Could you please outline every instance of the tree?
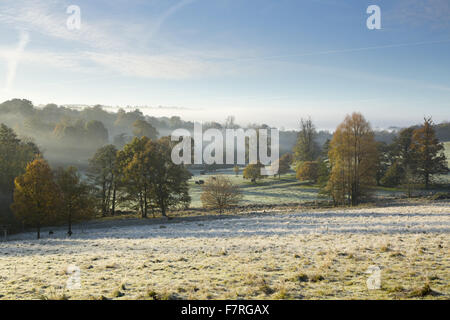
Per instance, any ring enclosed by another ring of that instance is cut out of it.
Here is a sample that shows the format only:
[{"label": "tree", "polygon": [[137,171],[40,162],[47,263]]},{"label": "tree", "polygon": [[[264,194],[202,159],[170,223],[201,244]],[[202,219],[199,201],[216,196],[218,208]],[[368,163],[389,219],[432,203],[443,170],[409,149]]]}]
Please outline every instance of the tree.
[{"label": "tree", "polygon": [[235,123],[235,116],[231,115],[226,118],[226,119],[223,127],[227,129],[236,129],[240,127]]},{"label": "tree", "polygon": [[201,200],[204,208],[219,209],[220,213],[222,213],[224,209],[237,205],[242,198],[242,195],[238,186],[233,184],[229,178],[225,176],[218,176],[214,177],[209,177],[203,187],[203,191],[201,196]]},{"label": "tree", "polygon": [[281,175],[284,174],[288,173],[291,168],[292,160],[293,162],[293,157],[291,153],[286,153],[278,159],[278,175],[280,179],[281,177]]},{"label": "tree", "polygon": [[414,171],[414,169],[408,166],[407,166],[404,171],[404,175],[402,181],[402,185],[406,190],[406,194],[410,199],[412,196],[412,194],[415,189],[417,184],[418,184],[418,178]]},{"label": "tree", "polygon": [[80,175],[78,173],[76,168],[71,166],[66,169],[60,168],[56,171],[56,182],[60,190],[61,200],[60,215],[68,224],[68,235],[72,236],[72,222],[79,219],[92,217],[95,213],[93,204],[93,200],[90,191],[89,186],[81,181]]},{"label": "tree", "polygon": [[190,172],[182,165],[175,165],[172,161],[171,157],[172,143],[169,138],[163,138],[154,142],[145,136],[141,138],[136,138],[130,143],[125,146],[123,150],[119,152],[118,157],[123,176],[123,182],[129,199],[133,201],[139,209],[143,218],[147,217],[149,209],[159,208],[164,217],[168,209],[181,203],[185,205],[190,202],[187,182],[191,177]]},{"label": "tree", "polygon": [[377,162],[376,181],[377,186],[381,185],[382,183],[383,178],[386,174],[389,169],[393,164],[392,157],[392,150],[391,152],[392,146],[388,145],[384,142],[377,142],[378,158]]},{"label": "tree", "polygon": [[10,206],[13,201],[14,187],[14,179],[25,172],[27,164],[36,158],[40,153],[39,148],[32,142],[25,142],[20,140],[12,129],[1,123],[0,128],[0,223],[10,224],[14,225],[14,216],[10,210]]},{"label": "tree", "polygon": [[394,187],[400,185],[402,182],[405,175],[405,171],[404,169],[399,162],[400,161],[396,161],[390,166],[389,166],[384,175],[380,181],[382,185],[390,187]]},{"label": "tree", "polygon": [[261,175],[261,171],[262,165],[259,163],[256,164],[250,164],[245,167],[243,173],[243,178],[245,179],[249,179],[253,182],[256,183],[257,180],[262,179],[265,177]]},{"label": "tree", "polygon": [[394,139],[392,145],[387,145],[384,143],[378,143],[379,155],[379,162],[377,172],[377,185],[381,184],[392,187],[400,185],[405,178],[407,167],[414,172],[414,157],[411,149],[412,137],[414,128],[408,128],[402,129]]},{"label": "tree", "polygon": [[146,154],[145,150],[146,146],[151,140],[145,136],[141,138],[135,137],[131,142],[124,146],[123,150],[119,151],[117,155],[118,166],[121,173],[121,182],[124,187],[126,194],[126,199],[134,203],[134,208],[139,210],[142,218],[146,218],[150,204],[150,172],[149,155]]},{"label": "tree", "polygon": [[401,130],[398,135],[393,141],[392,152],[394,156],[395,160],[399,161],[399,164],[405,168],[408,166],[413,166],[413,157],[414,157],[412,149],[411,150],[412,145],[412,141],[414,130],[413,126],[409,128],[406,128]]},{"label": "tree", "polygon": [[237,165],[235,166],[234,166],[233,170],[237,178],[238,174],[239,176],[240,169]]},{"label": "tree", "polygon": [[315,161],[321,151],[316,141],[317,133],[315,127],[310,118],[306,119],[308,120],[301,119],[300,124],[300,132],[298,133],[297,142],[294,148],[294,157],[296,161]]},{"label": "tree", "polygon": [[296,178],[301,181],[309,181],[314,183],[317,182],[319,165],[317,161],[305,161],[298,167],[296,175]]},{"label": "tree", "polygon": [[443,151],[445,146],[436,138],[432,120],[431,118],[425,118],[423,126],[413,131],[411,146],[411,151],[413,152],[414,156],[415,169],[418,175],[421,176],[425,184],[425,188],[428,189],[430,182],[430,176],[434,174],[447,173],[449,169],[448,169],[445,155]]},{"label": "tree", "polygon": [[57,123],[53,131],[53,134],[62,145],[74,145],[76,146],[81,144],[79,143],[85,142],[86,138],[86,125],[84,121],[79,119],[73,122],[65,119]]},{"label": "tree", "polygon": [[375,179],[377,166],[377,149],[374,134],[369,124],[360,113],[353,113],[351,116],[347,116],[344,121],[337,128],[330,143],[329,157],[331,168],[331,172],[327,187],[335,203],[343,203],[347,202],[353,205],[359,203],[362,197],[367,194],[369,188],[376,183]]},{"label": "tree", "polygon": [[37,231],[37,239],[39,239],[41,226],[51,222],[55,221],[56,213],[60,205],[61,193],[56,183],[55,183],[53,174],[47,162],[42,159],[37,159],[27,165],[26,172],[15,179],[14,201],[11,207],[16,217],[27,225],[31,225],[35,227]]},{"label": "tree", "polygon": [[120,180],[119,175],[120,174],[117,161],[117,150],[115,146],[111,145],[107,145],[99,149],[95,154],[92,159],[89,160],[89,166],[87,174],[91,182],[95,188],[96,197],[99,199],[101,211],[103,216],[107,216],[109,214],[114,215],[117,201],[117,194]]},{"label": "tree", "polygon": [[115,136],[114,135],[113,141],[113,145],[117,147],[118,149],[122,149],[127,143],[131,141],[132,137],[128,136],[126,133],[122,133]]},{"label": "tree", "polygon": [[25,169],[28,163],[37,157],[40,153],[39,148],[32,142],[25,143],[19,139],[13,130],[2,123],[0,126],[0,193],[11,194],[14,188],[14,179],[25,172]]},{"label": "tree", "polygon": [[328,155],[330,145],[330,141],[328,138],[324,143],[323,145],[321,154],[318,160],[318,172],[317,183],[319,184],[320,188],[319,194],[327,194],[326,186],[328,182],[330,175],[331,171],[331,167]]},{"label": "tree", "polygon": [[155,141],[148,141],[145,152],[150,157],[150,177],[151,195],[157,208],[161,210],[162,216],[166,217],[166,210],[181,203],[186,207],[190,202],[188,181],[193,175],[182,165],[178,165],[174,164],[171,158],[171,153],[173,144],[168,136]]},{"label": "tree", "polygon": [[153,140],[157,139],[158,133],[157,131],[151,124],[144,120],[136,120],[133,124],[133,133],[135,136],[140,138],[144,136],[148,138]]},{"label": "tree", "polygon": [[93,146],[97,148],[102,146],[108,143],[108,130],[107,130],[102,122],[96,120],[92,120],[88,122],[87,122],[85,126],[86,133],[86,140],[87,144]]}]

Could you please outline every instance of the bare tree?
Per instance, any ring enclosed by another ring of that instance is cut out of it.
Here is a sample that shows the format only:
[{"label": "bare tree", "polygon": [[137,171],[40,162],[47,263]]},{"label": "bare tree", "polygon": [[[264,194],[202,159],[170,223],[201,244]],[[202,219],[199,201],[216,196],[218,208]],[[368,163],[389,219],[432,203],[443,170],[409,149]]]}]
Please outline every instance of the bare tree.
[{"label": "bare tree", "polygon": [[233,184],[230,179],[224,176],[219,176],[215,177],[210,177],[206,182],[203,187],[203,192],[201,196],[201,200],[204,208],[218,209],[222,213],[224,209],[237,205],[242,198],[241,192],[238,186]]},{"label": "bare tree", "polygon": [[296,161],[314,161],[320,154],[320,148],[316,141],[317,133],[314,125],[310,117],[304,121],[303,117],[300,122],[300,132],[298,133],[298,137],[296,145],[294,147],[294,155]]}]

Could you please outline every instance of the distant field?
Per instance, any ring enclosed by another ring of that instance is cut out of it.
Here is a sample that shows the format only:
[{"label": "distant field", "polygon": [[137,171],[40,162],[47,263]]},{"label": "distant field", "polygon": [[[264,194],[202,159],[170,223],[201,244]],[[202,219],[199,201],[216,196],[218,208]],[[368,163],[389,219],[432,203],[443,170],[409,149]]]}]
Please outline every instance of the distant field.
[{"label": "distant field", "polygon": [[205,180],[210,176],[214,176],[220,174],[225,174],[236,184],[240,186],[244,197],[241,205],[258,204],[271,204],[294,203],[316,200],[318,195],[318,188],[316,187],[307,185],[295,179],[294,174],[281,175],[281,179],[271,177],[259,181],[255,184],[242,178],[242,170],[238,177],[230,170],[226,171],[221,171],[209,175],[195,176],[190,183],[190,194],[192,198],[191,208],[197,208],[202,206],[200,198],[202,190],[201,186],[194,183],[195,180]]}]

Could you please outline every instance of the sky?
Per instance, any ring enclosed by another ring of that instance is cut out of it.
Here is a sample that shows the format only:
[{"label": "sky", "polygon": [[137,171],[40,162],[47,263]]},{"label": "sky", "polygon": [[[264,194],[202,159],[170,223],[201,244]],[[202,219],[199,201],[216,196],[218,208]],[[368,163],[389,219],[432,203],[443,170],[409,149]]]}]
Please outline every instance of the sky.
[{"label": "sky", "polygon": [[[115,107],[136,106],[152,106],[142,110],[147,114],[157,116],[178,115],[187,120],[223,122],[228,115],[234,115],[238,124],[263,123],[288,129],[296,128],[300,119],[310,116],[318,128],[332,129],[344,119],[345,115],[354,111],[361,112],[376,129],[420,123],[424,116],[432,116],[435,122],[448,121],[450,112],[450,0],[153,0],[44,0],[0,0],[0,102],[16,97],[31,100],[35,105],[51,103],[66,104],[106,105]],[[366,11],[369,5],[378,5],[381,13],[381,29],[368,30],[366,23],[370,15]],[[81,12],[80,29],[69,30],[66,22],[71,15],[66,9],[72,5],[78,6]]]}]

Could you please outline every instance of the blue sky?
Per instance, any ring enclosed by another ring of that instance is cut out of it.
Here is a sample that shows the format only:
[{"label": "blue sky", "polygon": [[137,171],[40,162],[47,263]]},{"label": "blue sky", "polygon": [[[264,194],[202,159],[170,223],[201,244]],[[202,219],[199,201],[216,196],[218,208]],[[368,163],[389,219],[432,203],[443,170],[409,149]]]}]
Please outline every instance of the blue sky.
[{"label": "blue sky", "polygon": [[[333,128],[351,111],[361,111],[375,127],[403,126],[420,122],[424,115],[432,115],[436,122],[449,120],[450,100],[450,2],[446,0],[199,0],[72,0],[68,1],[50,0],[44,1],[0,0],[0,101],[15,97],[31,99],[35,104],[101,104],[113,106],[139,105],[177,107],[169,109],[147,109],[146,113],[156,115],[179,115],[186,119],[202,121],[223,121],[227,115],[235,115],[238,123],[262,122],[286,128],[295,128],[300,117],[311,116],[319,128]],[[367,7],[374,4],[381,8],[381,30],[370,30],[366,27]],[[81,9],[81,30],[67,30],[68,5],[78,5]]]}]

